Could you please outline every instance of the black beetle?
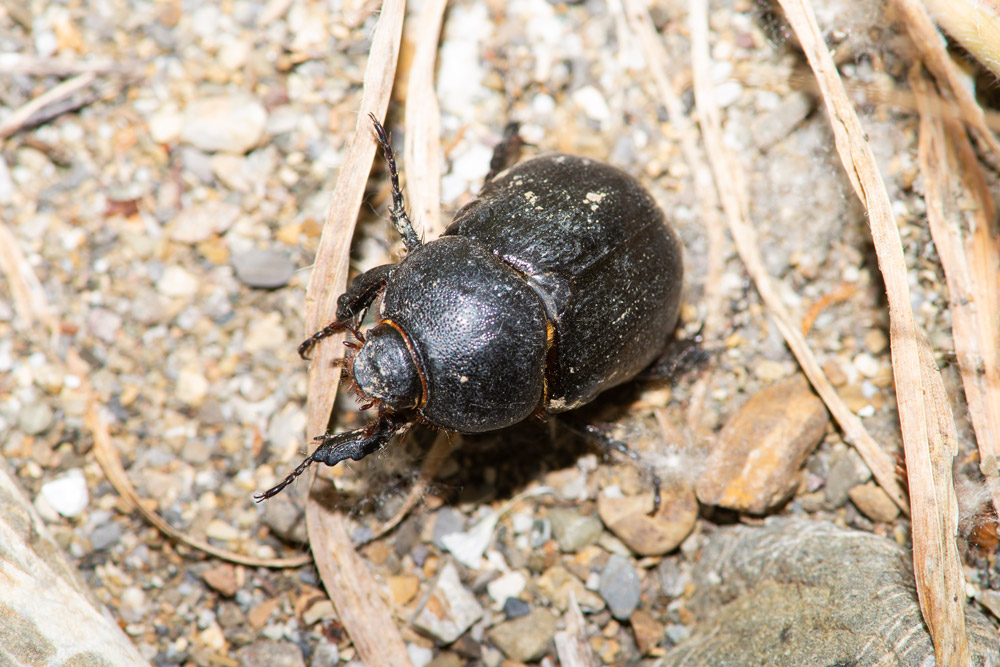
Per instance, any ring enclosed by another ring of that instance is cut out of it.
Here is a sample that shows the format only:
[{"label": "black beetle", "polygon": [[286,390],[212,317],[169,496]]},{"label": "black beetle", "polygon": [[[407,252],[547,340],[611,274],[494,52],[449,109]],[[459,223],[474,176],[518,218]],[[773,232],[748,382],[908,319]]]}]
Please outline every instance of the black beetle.
[{"label": "black beetle", "polygon": [[[421,244],[405,212],[392,150],[383,127],[371,117],[387,160],[393,192],[392,219],[409,252],[399,263],[376,267],[357,277],[338,301],[337,320],[299,345],[302,358],[316,342],[336,332],[350,330],[358,340],[344,366],[367,407],[377,406],[379,418],[362,429],[317,437],[322,444],[279,484],[257,497],[259,501],[277,494],[315,461],[333,466],[345,459],[359,460],[384,446],[393,435],[417,421],[466,434],[502,429],[536,414],[557,413],[581,407],[603,391],[631,379],[663,351],[678,318],[683,274],[680,242],[653,199],[637,180],[615,167],[587,158],[559,154],[536,157],[493,176],[507,146],[498,147],[489,177],[477,199],[462,208],[440,238]],[[381,294],[378,322],[364,334],[358,329],[362,317]]]}]

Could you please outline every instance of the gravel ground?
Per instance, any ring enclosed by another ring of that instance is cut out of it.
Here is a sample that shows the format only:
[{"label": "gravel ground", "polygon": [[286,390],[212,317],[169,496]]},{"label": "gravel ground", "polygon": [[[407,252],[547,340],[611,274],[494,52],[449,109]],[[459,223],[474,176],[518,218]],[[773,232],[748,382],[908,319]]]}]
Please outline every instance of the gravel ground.
[{"label": "gravel ground", "polygon": [[[305,446],[306,365],[297,358],[305,286],[347,137],[354,131],[376,2],[147,2],[142,0],[60,3],[36,1],[0,7],[0,52],[83,63],[114,62],[135,72],[100,71],[81,94],[98,98],[5,140],[0,155],[0,213],[41,284],[61,327],[57,348],[72,344],[88,363],[118,450],[139,493],[178,529],[256,557],[293,556],[305,548],[304,524],[293,502],[301,489],[262,507],[250,498],[295,465]],[[693,533],[669,557],[638,557],[598,517],[600,494],[635,495],[648,487],[632,466],[597,455],[556,425],[534,423],[500,434],[470,439],[446,464],[423,502],[395,532],[361,550],[386,588],[416,665],[500,664],[501,659],[555,662],[549,641],[571,588],[586,613],[592,648],[607,665],[651,660],[691,632],[682,594],[704,533],[736,516],[704,508],[690,512]],[[312,566],[282,571],[229,565],[177,545],[143,522],[111,488],[92,454],[76,377],[68,374],[43,337],[24,330],[11,300],[0,300],[0,448],[54,533],[145,656],[155,665],[330,664],[355,657]],[[597,0],[569,4],[457,0],[449,8],[439,55],[438,88],[447,161],[441,196],[447,216],[475,195],[506,121],[519,120],[530,152],[556,150],[594,156],[620,166],[644,181],[674,223],[686,247],[685,334],[703,322],[707,243],[688,169],[635,42],[624,33],[624,18]],[[808,340],[847,403],[890,452],[899,448],[882,288],[864,215],[839,164],[827,118],[811,95],[792,88],[801,59],[779,17],[763,1],[714,2],[710,16],[713,75],[728,143],[747,169],[760,246],[787,305],[800,315],[826,299]],[[685,421],[693,374],[672,387],[646,383],[601,399],[587,411],[668,470],[667,480],[693,476],[715,433],[748,396],[798,370],[730,245],[723,277],[725,330],[704,370],[711,376],[705,409],[695,425]],[[943,278],[925,225],[917,175],[915,115],[858,99],[861,116],[892,197],[910,268],[913,311],[938,353],[950,394],[960,401]],[[784,513],[810,515],[907,541],[907,521],[859,512],[870,473],[833,427],[826,429]],[[909,67],[880,8],[817,1],[846,82],[875,89],[898,86]],[[431,437],[419,435],[394,451],[339,473],[360,537],[399,508]],[[355,238],[353,265],[359,272],[390,259],[401,247],[386,220],[387,185],[379,163]],[[448,541],[519,493],[543,485],[556,491],[519,500],[499,521],[493,548],[479,568],[457,563]],[[691,103],[685,2],[661,0],[650,9],[674,65],[669,77]],[[450,630],[411,620],[432,581],[467,604],[455,643],[440,649]],[[19,107],[59,82],[55,76],[3,74],[1,112]],[[339,427],[362,421],[350,396],[342,395]],[[657,415],[673,424],[679,440],[663,446]],[[401,106],[392,106],[388,123],[401,147]],[[973,442],[959,406],[963,443]],[[407,35],[402,62],[417,37]]]}]

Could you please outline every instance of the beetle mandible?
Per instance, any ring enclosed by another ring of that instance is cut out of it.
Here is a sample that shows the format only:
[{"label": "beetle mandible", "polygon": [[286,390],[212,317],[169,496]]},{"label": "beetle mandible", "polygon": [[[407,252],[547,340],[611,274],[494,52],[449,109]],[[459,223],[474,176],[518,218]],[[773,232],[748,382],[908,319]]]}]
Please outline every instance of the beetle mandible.
[{"label": "beetle mandible", "polygon": [[[534,158],[495,174],[506,146],[499,147],[480,196],[462,208],[440,238],[422,244],[405,212],[392,147],[382,125],[370,116],[388,164],[393,197],[390,215],[408,251],[400,263],[378,266],[358,276],[338,300],[337,319],[299,345],[302,358],[319,340],[338,332],[350,330],[358,341],[346,343],[353,351],[342,364],[368,407],[377,407],[377,419],[361,429],[316,437],[319,447],[279,484],[256,497],[259,501],[276,495],[315,462],[332,466],[348,458],[357,461],[387,445],[392,436],[417,421],[460,433],[476,433],[505,428],[536,414],[560,413],[586,404],[604,390],[630,380],[663,351],[678,319],[683,274],[681,244],[652,197],[638,181],[618,168],[587,158],[555,153]],[[376,324],[362,334],[359,323],[379,295],[382,299]]]}]

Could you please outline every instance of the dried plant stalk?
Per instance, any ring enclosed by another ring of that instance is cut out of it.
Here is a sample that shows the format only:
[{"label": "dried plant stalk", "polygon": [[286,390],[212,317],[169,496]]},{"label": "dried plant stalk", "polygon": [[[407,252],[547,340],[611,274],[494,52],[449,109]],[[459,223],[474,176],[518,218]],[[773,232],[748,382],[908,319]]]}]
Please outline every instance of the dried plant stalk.
[{"label": "dried plant stalk", "polygon": [[[351,238],[376,148],[368,113],[384,119],[388,105],[398,58],[406,0],[384,0],[373,40],[364,79],[364,89],[357,127],[346,151],[345,160],[332,196],[305,301],[306,332],[312,333],[336,318],[336,300],[346,286]],[[357,554],[346,529],[346,519],[342,514],[328,511],[311,495],[305,507],[310,544],[322,579],[339,617],[356,648],[360,659],[367,665],[405,666],[411,663],[400,633],[384,600],[365,563]],[[336,394],[340,373],[330,371],[335,356],[342,354],[342,335],[323,345],[317,346],[309,372],[308,433],[313,436],[325,433]],[[315,474],[314,468],[310,473],[310,481]]]},{"label": "dried plant stalk", "polygon": [[997,76],[1000,77],[1000,3],[996,0],[923,0],[933,19]]},{"label": "dried plant stalk", "polygon": [[947,400],[936,368],[927,351],[921,356],[919,336],[912,314],[903,249],[890,201],[865,133],[845,91],[834,62],[824,42],[808,0],[779,0],[816,76],[829,115],[838,150],[850,180],[867,211],[878,262],[886,288],[890,319],[890,347],[910,492],[915,578],[922,613],[934,642],[937,662],[943,665],[968,664],[969,656],[964,624],[964,577],[955,550],[954,534],[944,532],[950,520],[952,494],[950,464],[944,472],[948,435],[941,411],[947,411]]},{"label": "dried plant stalk", "polygon": [[847,440],[853,444],[869,467],[878,483],[904,512],[910,511],[903,490],[897,479],[893,461],[867,432],[860,420],[842,401],[812,353],[801,331],[782,301],[761,257],[755,231],[749,221],[749,205],[743,171],[722,140],[721,121],[711,85],[707,27],[707,9],[700,0],[691,0],[689,5],[692,39],[692,64],[694,75],[696,104],[719,194],[735,245],[775,323],[808,379],[844,431]]},{"label": "dried plant stalk", "polygon": [[[971,90],[963,84],[962,79],[949,56],[943,39],[920,0],[892,0],[891,4],[900,15],[910,36],[924,63],[936,79],[943,93],[955,100],[964,120],[973,130],[980,141],[995,155],[1000,155],[1000,142],[987,126],[983,110],[977,103]],[[959,0],[947,0],[946,4],[950,7],[964,4]]]},{"label": "dried plant stalk", "polygon": [[440,142],[440,111],[435,92],[434,81],[435,65],[440,32],[447,0],[428,0],[422,7],[414,32],[420,40],[416,46],[408,80],[405,119],[404,155],[406,171],[406,187],[410,208],[410,216],[418,233],[425,239],[435,238],[445,229],[441,219],[440,188],[442,153]]},{"label": "dried plant stalk", "polygon": [[1000,250],[994,224],[996,211],[983,174],[962,126],[953,120],[943,119],[935,114],[930,83],[918,70],[911,74],[911,84],[921,105],[920,146],[919,154],[930,230],[947,279],[955,349],[969,410],[979,449],[981,466],[991,492],[995,509],[1000,511],[1000,478],[996,463],[1000,458],[1000,307],[997,278],[1000,274]]}]

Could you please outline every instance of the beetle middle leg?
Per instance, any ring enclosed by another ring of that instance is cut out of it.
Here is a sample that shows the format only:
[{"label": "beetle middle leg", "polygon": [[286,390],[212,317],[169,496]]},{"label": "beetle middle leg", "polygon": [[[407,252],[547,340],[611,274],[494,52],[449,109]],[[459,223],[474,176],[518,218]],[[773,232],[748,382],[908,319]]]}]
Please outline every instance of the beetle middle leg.
[{"label": "beetle middle leg", "polygon": [[501,141],[497,144],[492,155],[489,167],[489,171],[483,183],[489,183],[500,172],[512,166],[518,162],[524,141],[519,134],[519,122],[513,121],[508,123],[505,127]]},{"label": "beetle middle leg", "polygon": [[606,451],[617,452],[626,456],[636,465],[649,475],[653,488],[653,507],[649,513],[650,517],[657,513],[661,504],[661,479],[651,464],[645,460],[634,450],[624,443],[613,438],[602,430],[590,424],[579,424],[568,418],[563,417],[558,420],[572,431],[585,438],[600,445]]},{"label": "beetle middle leg", "polygon": [[411,422],[397,415],[382,414],[378,420],[362,428],[336,434],[328,433],[315,438],[320,444],[314,452],[303,460],[297,467],[278,484],[262,493],[257,494],[253,497],[258,502],[274,497],[308,469],[312,463],[323,463],[329,466],[333,466],[347,459],[358,461],[384,447],[394,435],[409,426]]},{"label": "beetle middle leg", "polygon": [[393,203],[389,209],[391,220],[403,240],[407,251],[411,251],[418,247],[422,244],[405,210],[404,199],[399,183],[398,173],[393,150],[387,133],[382,125],[373,114],[369,114],[370,118],[374,124],[374,128],[377,139],[382,149],[388,165],[393,199]]}]

